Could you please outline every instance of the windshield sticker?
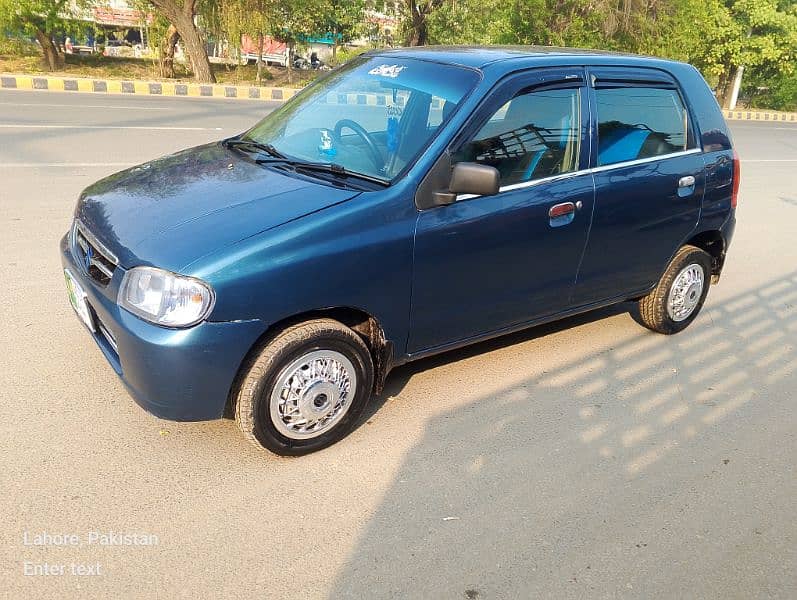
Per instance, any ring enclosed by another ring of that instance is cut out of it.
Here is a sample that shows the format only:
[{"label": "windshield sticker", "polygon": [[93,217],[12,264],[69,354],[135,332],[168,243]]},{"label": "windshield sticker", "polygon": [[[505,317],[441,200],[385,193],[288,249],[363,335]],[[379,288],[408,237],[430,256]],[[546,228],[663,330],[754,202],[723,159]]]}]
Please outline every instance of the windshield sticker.
[{"label": "windshield sticker", "polygon": [[381,65],[372,69],[368,73],[371,75],[383,76],[385,77],[396,78],[407,66],[392,65],[388,65],[384,64],[386,65]]}]

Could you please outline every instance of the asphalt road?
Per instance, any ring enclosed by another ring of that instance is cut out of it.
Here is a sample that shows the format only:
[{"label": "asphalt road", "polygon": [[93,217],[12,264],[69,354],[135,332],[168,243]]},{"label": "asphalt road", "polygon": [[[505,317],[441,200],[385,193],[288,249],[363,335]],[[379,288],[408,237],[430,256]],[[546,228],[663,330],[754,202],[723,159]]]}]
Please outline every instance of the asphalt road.
[{"label": "asphalt road", "polygon": [[[740,122],[731,125],[744,163],[737,232],[721,283],[712,288],[704,312],[684,334],[665,338],[642,329],[621,306],[511,336],[395,370],[366,423],[339,445],[302,459],[282,459],[250,448],[231,421],[179,425],[149,416],[133,403],[68,306],[57,251],[79,191],[92,181],[133,163],[240,131],[271,109],[262,102],[118,97],[0,91],[0,503],[0,593],[3,597],[380,598],[753,598],[797,596],[797,522],[795,518],[797,439],[797,125]],[[148,534],[149,546],[102,545],[98,532]],[[33,545],[44,532],[77,535],[82,546]],[[71,574],[73,563],[94,574]]]}]

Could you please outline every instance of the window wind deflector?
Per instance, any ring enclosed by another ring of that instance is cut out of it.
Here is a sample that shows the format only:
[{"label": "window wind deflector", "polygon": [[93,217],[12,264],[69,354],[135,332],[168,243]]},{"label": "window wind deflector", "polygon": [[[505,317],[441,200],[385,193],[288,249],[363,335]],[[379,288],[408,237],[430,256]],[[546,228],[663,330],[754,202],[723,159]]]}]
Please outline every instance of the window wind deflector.
[{"label": "window wind deflector", "polygon": [[577,74],[569,74],[565,76],[559,76],[541,80],[522,88],[517,94],[521,94],[556,89],[564,89],[584,86],[585,80],[583,75]]},{"label": "window wind deflector", "polygon": [[674,81],[665,75],[658,76],[658,74],[645,75],[641,76],[635,74],[629,77],[625,77],[621,74],[609,74],[593,73],[593,88],[642,87],[649,87],[653,86],[668,89],[674,89],[677,87]]}]

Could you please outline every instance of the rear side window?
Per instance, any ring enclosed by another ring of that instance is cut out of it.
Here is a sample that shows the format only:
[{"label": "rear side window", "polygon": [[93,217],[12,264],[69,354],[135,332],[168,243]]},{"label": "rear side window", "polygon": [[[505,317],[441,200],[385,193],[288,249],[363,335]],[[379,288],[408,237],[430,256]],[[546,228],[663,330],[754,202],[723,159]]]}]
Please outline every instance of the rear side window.
[{"label": "rear side window", "polygon": [[517,184],[577,170],[580,147],[580,90],[576,88],[529,91],[520,93],[497,110],[474,137],[452,156],[454,162],[473,162],[494,167],[500,172],[500,186]]},{"label": "rear side window", "polygon": [[650,87],[596,88],[598,123],[598,166],[666,155],[688,149],[690,137],[688,131],[688,114],[677,91],[672,89]]}]

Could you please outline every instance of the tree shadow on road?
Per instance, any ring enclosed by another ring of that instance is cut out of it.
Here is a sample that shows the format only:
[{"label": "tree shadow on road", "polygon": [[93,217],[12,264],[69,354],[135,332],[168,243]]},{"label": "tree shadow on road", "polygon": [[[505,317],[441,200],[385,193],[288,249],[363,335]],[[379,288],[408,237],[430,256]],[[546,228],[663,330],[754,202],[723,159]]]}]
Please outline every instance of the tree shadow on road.
[{"label": "tree shadow on road", "polygon": [[[640,595],[674,573],[683,573],[684,595],[692,584],[709,593],[717,574],[703,572],[715,546],[708,542],[711,529],[726,531],[728,520],[750,523],[775,517],[750,508],[775,493],[776,481],[729,480],[722,475],[749,432],[779,423],[774,411],[784,410],[797,382],[797,272],[717,304],[708,303],[703,313],[684,334],[668,337],[645,332],[606,347],[590,348],[587,339],[565,361],[525,379],[522,369],[497,385],[492,373],[483,373],[485,391],[452,380],[449,392],[468,398],[454,410],[439,411],[415,398],[417,410],[428,410],[431,415],[420,440],[408,453],[380,505],[367,524],[330,593],[329,598],[510,598]],[[530,340],[624,311],[626,305],[496,340],[403,367],[390,378],[383,399],[400,393],[408,379],[421,371]],[[751,548],[763,538],[741,527],[734,548]],[[692,512],[704,510],[711,514],[695,532]],[[661,564],[661,555],[684,554],[679,565]],[[708,500],[700,496],[703,486],[725,497]],[[778,583],[761,580],[759,593]],[[751,561],[766,560],[767,552],[758,552]],[[528,360],[547,361],[539,355]]]}]

